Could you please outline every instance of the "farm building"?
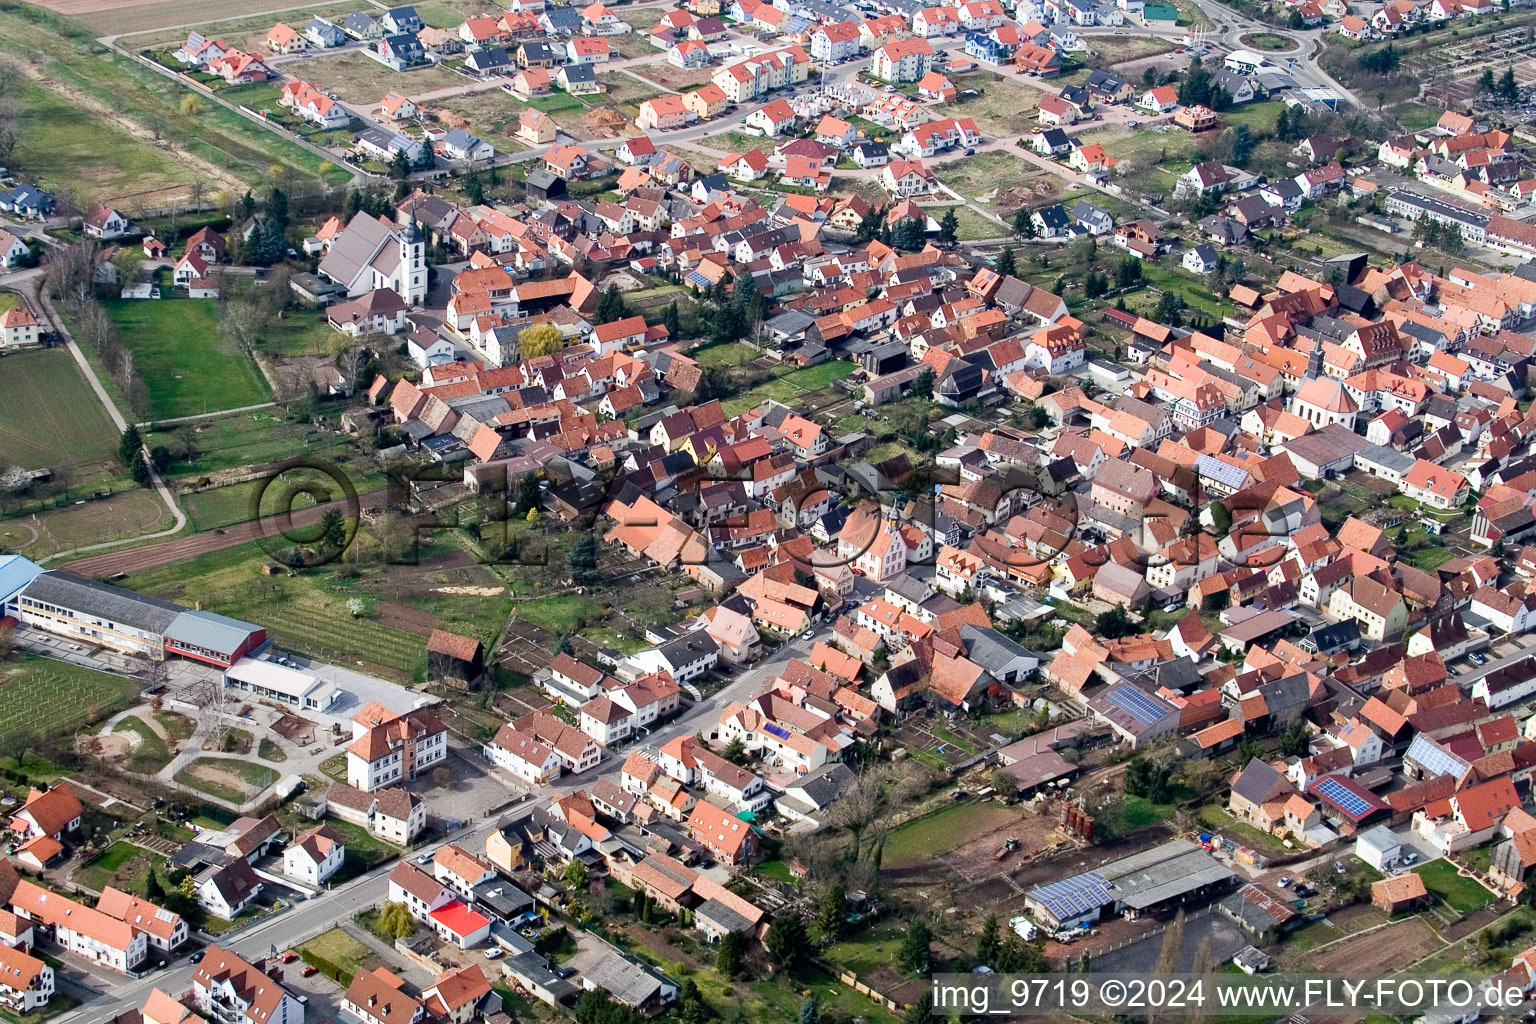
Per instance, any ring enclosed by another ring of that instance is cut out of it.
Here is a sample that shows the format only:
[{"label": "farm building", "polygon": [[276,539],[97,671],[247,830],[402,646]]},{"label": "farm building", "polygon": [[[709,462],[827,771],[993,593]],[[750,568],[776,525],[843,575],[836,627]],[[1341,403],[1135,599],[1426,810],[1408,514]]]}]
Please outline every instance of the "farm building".
[{"label": "farm building", "polygon": [[448,682],[460,687],[472,689],[484,673],[483,651],[480,642],[472,638],[434,628],[427,643],[428,661],[428,679]]},{"label": "farm building", "polygon": [[1171,909],[1228,886],[1238,877],[1195,843],[1185,840],[1175,840],[1134,855],[1029,891],[1025,896],[1026,906],[1039,922],[1054,930],[1080,927],[1098,919],[1107,907],[1129,918]]}]

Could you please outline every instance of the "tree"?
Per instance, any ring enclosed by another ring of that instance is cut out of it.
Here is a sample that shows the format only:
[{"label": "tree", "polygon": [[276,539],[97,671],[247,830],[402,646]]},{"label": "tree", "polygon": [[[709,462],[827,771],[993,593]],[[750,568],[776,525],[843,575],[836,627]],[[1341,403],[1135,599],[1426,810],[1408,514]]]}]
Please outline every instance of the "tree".
[{"label": "tree", "polygon": [[143,487],[148,487],[153,480],[150,463],[141,451],[134,459],[130,466],[130,474],[136,484]]},{"label": "tree", "polygon": [[134,424],[130,423],[120,436],[118,454],[119,462],[125,466],[131,466],[142,455],[143,439],[138,427]]},{"label": "tree", "polygon": [[1124,782],[1125,792],[1130,795],[1141,797],[1153,803],[1165,803],[1170,798],[1172,789],[1171,767],[1167,765],[1159,765],[1145,758],[1138,757],[1131,762],[1125,774]]},{"label": "tree", "polygon": [[959,224],[954,207],[949,207],[944,214],[940,221],[939,240],[944,243],[951,244],[956,243]]},{"label": "tree", "polygon": [[1165,930],[1159,954],[1151,973],[1156,974],[1172,974],[1178,972],[1183,952],[1185,924],[1184,912],[1181,908],[1176,914],[1174,919]]},{"label": "tree", "polygon": [[1038,237],[1038,230],[1033,218],[1033,212],[1027,207],[1023,207],[1015,213],[1013,221],[1013,231],[1023,239],[1033,239]]},{"label": "tree", "polygon": [[1095,624],[1095,631],[1097,635],[1111,640],[1130,635],[1135,629],[1123,607],[1115,606],[1108,611],[1097,616]]},{"label": "tree", "polygon": [[511,514],[515,517],[522,517],[530,510],[536,508],[541,496],[541,491],[538,478],[534,473],[530,472],[519,478],[516,501]]},{"label": "tree", "polygon": [[599,541],[594,531],[587,531],[580,537],[567,556],[567,565],[574,582],[584,585],[593,581],[597,576],[600,552]]},{"label": "tree", "polygon": [[1281,734],[1278,741],[1278,750],[1282,755],[1300,757],[1308,754],[1310,734],[1305,722],[1297,718]]},{"label": "tree", "polygon": [[739,974],[744,964],[744,953],[740,934],[734,931],[727,931],[721,938],[717,946],[715,968],[724,977],[731,978]]},{"label": "tree", "polygon": [[1210,106],[1212,75],[1206,68],[1197,66],[1192,68],[1178,88],[1178,97],[1180,104],[1185,106],[1202,105]]},{"label": "tree", "polygon": [[1494,75],[1491,68],[1483,71],[1476,84],[1476,90],[1479,95],[1488,95],[1493,94],[1496,90],[1496,85]]},{"label": "tree", "polygon": [[1170,290],[1162,293],[1154,311],[1153,320],[1165,326],[1172,327],[1183,327],[1183,320],[1182,311],[1184,307],[1184,300],[1174,292]]},{"label": "tree", "polygon": [[815,921],[817,930],[823,943],[835,941],[840,935],[846,919],[846,891],[841,883],[834,882],[823,891],[818,901]]},{"label": "tree", "polygon": [[770,960],[780,967],[789,970],[797,966],[803,959],[807,951],[808,939],[804,920],[798,911],[783,912],[774,919],[764,939],[765,948]]},{"label": "tree", "polygon": [[932,1004],[933,998],[930,990],[925,989],[920,994],[918,998],[909,1009],[903,1019],[903,1024],[937,1024],[939,1018],[934,1014]]},{"label": "tree", "polygon": [[414,933],[416,924],[407,905],[400,902],[388,902],[381,910],[377,919],[376,929],[384,935],[395,938],[406,938]]},{"label": "tree", "polygon": [[898,952],[898,964],[905,972],[922,975],[927,973],[930,967],[932,934],[928,925],[921,917],[910,922]]},{"label": "tree", "polygon": [[1401,62],[1400,54],[1390,42],[1385,48],[1357,56],[1356,62],[1362,70],[1376,74],[1385,75],[1397,70]]},{"label": "tree", "polygon": [[931,370],[925,369],[918,376],[911,385],[910,394],[915,397],[927,399],[931,399],[933,392],[934,375]]},{"label": "tree", "polygon": [[600,297],[594,313],[594,323],[599,325],[623,319],[629,314],[622,295],[616,285],[611,285]]},{"label": "tree", "polygon": [[996,915],[988,915],[983,922],[981,932],[977,939],[976,960],[976,966],[985,965],[989,966],[996,960],[1000,947],[999,923]]},{"label": "tree", "polygon": [[1289,107],[1282,106],[1275,123],[1274,132],[1276,138],[1282,141],[1286,141],[1291,130],[1291,113]]},{"label": "tree", "polygon": [[1232,524],[1232,514],[1222,502],[1212,502],[1210,507],[1213,529],[1218,537],[1224,537],[1230,531]]},{"label": "tree", "polygon": [[405,181],[411,172],[411,162],[404,149],[397,149],[390,162],[389,169],[390,177],[397,181]]},{"label": "tree", "polygon": [[816,995],[812,994],[806,997],[802,1005],[798,1020],[799,1024],[817,1024],[819,1017],[819,1004]]},{"label": "tree", "polygon": [[439,766],[432,771],[432,780],[437,787],[445,789],[452,784],[453,778],[451,770],[444,766]]},{"label": "tree", "polygon": [[559,327],[553,324],[538,324],[519,331],[518,339],[519,355],[521,359],[530,359],[555,352],[565,347],[565,339]]},{"label": "tree", "polygon": [[723,755],[731,764],[742,765],[746,763],[747,755],[745,744],[742,737],[738,735],[732,738],[725,748]]},{"label": "tree", "polygon": [[576,889],[584,889],[588,883],[588,873],[585,863],[577,859],[573,859],[567,866],[562,876],[569,886]]},{"label": "tree", "polygon": [[676,339],[682,334],[679,307],[675,299],[669,303],[663,319],[663,325],[666,329],[669,337]]},{"label": "tree", "polygon": [[923,248],[925,236],[925,224],[916,218],[904,218],[898,222],[893,232],[892,245],[896,248],[911,251],[915,251]]},{"label": "tree", "polygon": [[363,616],[367,607],[365,600],[360,597],[353,597],[348,599],[346,606],[351,617],[355,618],[359,618]]},{"label": "tree", "polygon": [[1018,785],[1018,779],[1005,768],[998,767],[991,773],[989,783],[998,794],[1006,798],[1011,798],[1017,793]]},{"label": "tree", "polygon": [[467,201],[474,206],[480,206],[484,201],[484,186],[477,173],[471,172],[464,180],[463,186]]},{"label": "tree", "polygon": [[182,878],[178,886],[178,893],[182,899],[195,903],[198,895],[197,888],[197,883],[195,879],[192,875],[188,874]]},{"label": "tree", "polygon": [[999,256],[995,272],[1000,276],[1013,276],[1016,271],[1016,256],[1012,247],[1004,247]]},{"label": "tree", "polygon": [[1225,141],[1229,163],[1241,167],[1247,163],[1251,155],[1255,142],[1249,125],[1240,121],[1225,132]]},{"label": "tree", "polygon": [[182,98],[179,104],[179,110],[181,115],[189,118],[198,116],[201,112],[202,108],[202,104],[200,99],[197,95],[189,93]]},{"label": "tree", "polygon": [[325,508],[322,513],[321,524],[321,543],[323,548],[330,551],[337,551],[343,546],[346,540],[346,528],[343,514],[340,509],[333,505]]},{"label": "tree", "polygon": [[146,881],[146,887],[145,894],[147,899],[153,902],[161,899],[164,895],[164,890],[159,879],[159,872],[153,869],[149,871]]},{"label": "tree", "polygon": [[1141,260],[1133,256],[1125,256],[1116,267],[1116,283],[1119,288],[1124,289],[1135,287],[1143,280],[1144,271],[1141,264]]}]

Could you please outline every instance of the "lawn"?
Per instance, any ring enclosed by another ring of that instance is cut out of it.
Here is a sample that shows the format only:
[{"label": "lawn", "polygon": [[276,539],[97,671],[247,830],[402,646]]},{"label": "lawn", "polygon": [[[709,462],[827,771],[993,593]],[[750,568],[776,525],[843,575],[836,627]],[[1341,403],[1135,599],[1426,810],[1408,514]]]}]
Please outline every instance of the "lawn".
[{"label": "lawn", "polygon": [[845,968],[862,977],[868,976],[883,966],[895,963],[906,931],[905,923],[891,922],[872,927],[853,937],[836,943],[823,949],[822,958],[831,964]]},{"label": "lawn", "polygon": [[555,634],[568,632],[574,629],[578,619],[596,617],[601,611],[593,602],[579,595],[541,597],[533,600],[517,601],[513,606],[513,614],[518,619]]},{"label": "lawn", "polygon": [[1242,45],[1251,49],[1260,51],[1281,52],[1296,49],[1296,44],[1288,37],[1272,33],[1258,32],[1244,35],[1239,39]]},{"label": "lawn", "polygon": [[127,208],[138,202],[154,207],[185,198],[187,186],[198,177],[197,171],[176,159],[174,155],[85,110],[62,95],[18,75],[11,97],[17,113],[17,146],[7,162],[53,192],[71,191],[82,210],[94,199]]},{"label": "lawn", "polygon": [[1438,897],[1455,910],[1464,913],[1472,913],[1492,901],[1493,895],[1474,879],[1459,875],[1455,866],[1444,860],[1435,860],[1416,870],[1427,890]]},{"label": "lawn", "polygon": [[253,362],[218,332],[216,299],[165,299],[161,300],[109,300],[103,304],[126,345],[133,350],[139,371],[149,389],[151,399],[150,416],[157,420],[269,402],[273,395]]},{"label": "lawn", "polygon": [[838,360],[825,362],[809,367],[780,374],[742,394],[725,401],[723,407],[728,415],[734,415],[767,399],[773,399],[790,404],[804,394],[821,390],[851,374],[856,367],[852,362]]},{"label": "lawn", "polygon": [[342,978],[336,979],[345,984],[350,984],[350,980],[373,954],[367,947],[340,928],[334,928],[298,947],[298,951],[306,962],[319,966],[324,970],[327,965],[341,971]]},{"label": "lawn", "polygon": [[278,763],[286,761],[286,755],[281,747],[275,742],[268,738],[261,738],[258,749],[258,755],[261,759],[269,762]]},{"label": "lawn", "polygon": [[24,655],[5,662],[0,669],[0,736],[26,730],[46,736],[64,735],[78,728],[81,724],[98,721],[134,701],[140,685],[136,681],[30,655]]},{"label": "lawn", "polygon": [[353,51],[335,55],[318,56],[305,64],[306,77],[320,88],[336,93],[344,101],[366,106],[380,101],[390,90],[411,96],[466,83],[464,78],[447,69],[431,66],[404,72],[397,72],[361,53]]},{"label": "lawn", "polygon": [[1182,296],[1189,307],[1219,318],[1231,315],[1236,309],[1228,300],[1215,298],[1201,280],[1181,270],[1174,270],[1143,261],[1142,268],[1144,277],[1148,283],[1166,291],[1172,291]]},{"label": "lawn", "polygon": [[589,108],[580,98],[556,89],[547,96],[531,98],[526,105],[544,113],[552,115],[563,113],[583,113]]},{"label": "lawn", "polygon": [[1285,109],[1285,104],[1280,101],[1264,101],[1231,108],[1221,113],[1220,117],[1227,126],[1242,123],[1247,123],[1255,135],[1273,132],[1280,112]]},{"label": "lawn", "polygon": [[1236,840],[1242,844],[1259,850],[1278,853],[1284,851],[1284,845],[1273,836],[1266,834],[1251,826],[1238,821],[1218,806],[1212,804],[1200,807],[1199,818],[1203,826],[1224,837]]},{"label": "lawn", "polygon": [[1406,132],[1418,132],[1437,125],[1442,112],[1439,108],[1415,102],[1404,102],[1390,109],[1392,116]]},{"label": "lawn", "polygon": [[889,867],[918,863],[958,847],[1014,818],[1016,813],[996,803],[977,804],[961,803],[946,807],[897,827],[888,834],[883,848],[882,863]]},{"label": "lawn", "polygon": [[980,72],[957,77],[954,82],[958,90],[976,89],[980,95],[966,98],[945,109],[957,117],[971,117],[984,134],[1011,139],[1034,127],[1041,91],[1007,76],[997,81],[994,72]]},{"label": "lawn", "polygon": [[156,720],[175,740],[189,740],[195,731],[196,724],[191,718],[174,712],[162,711],[156,711],[152,713]]},{"label": "lawn", "polygon": [[[146,878],[154,856],[150,851],[125,841],[119,841],[108,848],[101,857],[87,866],[76,871],[73,880],[98,893],[110,884],[129,891],[142,891],[142,883],[134,884],[137,878]],[[127,866],[137,869],[133,873],[121,871]]]},{"label": "lawn", "polygon": [[122,763],[123,768],[139,774],[153,775],[170,763],[171,757],[164,740],[140,717],[130,716],[118,723],[113,732],[137,736],[138,746]]},{"label": "lawn", "polygon": [[[973,241],[984,239],[1005,237],[1011,235],[1011,229],[995,222],[969,206],[962,205],[948,208],[955,210],[957,223],[957,241]],[[934,210],[937,217],[943,217],[944,209]]]},{"label": "lawn", "polygon": [[599,80],[605,87],[605,100],[619,105],[621,110],[633,109],[637,114],[639,102],[664,94],[661,90],[648,85],[621,71],[599,74]]},{"label": "lawn", "polygon": [[0,447],[5,462],[31,469],[69,467],[77,476],[93,479],[111,478],[121,471],[115,460],[119,433],[89,386],[68,350],[57,348],[7,356],[0,377]]}]

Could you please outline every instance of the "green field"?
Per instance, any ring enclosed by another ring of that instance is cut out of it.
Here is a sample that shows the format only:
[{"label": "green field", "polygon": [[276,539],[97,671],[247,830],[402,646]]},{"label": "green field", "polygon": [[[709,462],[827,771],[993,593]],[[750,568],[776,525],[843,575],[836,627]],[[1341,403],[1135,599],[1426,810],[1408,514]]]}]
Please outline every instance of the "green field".
[{"label": "green field", "polygon": [[883,846],[882,863],[887,866],[909,865],[934,857],[965,844],[977,836],[1013,819],[1016,814],[999,804],[958,803],[891,829]]},{"label": "green field", "polygon": [[1455,910],[1465,913],[1476,911],[1493,900],[1492,894],[1474,879],[1459,875],[1454,865],[1444,860],[1435,860],[1417,870],[1427,890],[1438,897]]},{"label": "green field", "polygon": [[6,356],[0,370],[0,446],[4,461],[31,469],[69,467],[80,477],[98,479],[119,475],[116,459],[118,432],[68,351],[58,348]]},{"label": "green field", "polygon": [[217,300],[208,299],[167,299],[159,300],[110,300],[103,304],[126,345],[133,350],[139,370],[151,395],[150,415],[154,420],[196,415],[271,401],[272,393],[252,361],[221,336],[217,324]]},{"label": "green field", "polygon": [[856,367],[852,362],[838,360],[824,362],[814,366],[782,373],[742,394],[723,402],[722,407],[727,415],[735,415],[767,399],[773,399],[790,404],[803,394],[821,390],[851,374]]},{"label": "green field", "polygon": [[137,737],[138,746],[122,763],[123,768],[139,774],[153,775],[166,766],[172,758],[165,743],[153,729],[138,716],[129,716],[118,723],[113,732]]},{"label": "green field", "polygon": [[1391,109],[1392,116],[1405,131],[1416,132],[1435,126],[1443,112],[1438,108],[1415,102],[1400,103]]},{"label": "green field", "polygon": [[[155,858],[150,851],[125,841],[119,841],[108,848],[101,857],[87,866],[76,871],[74,881],[98,893],[110,884],[127,891],[142,892],[152,863]],[[128,878],[129,872],[125,871],[122,877],[116,877],[125,866],[131,867],[134,878]]]},{"label": "green field", "polygon": [[[353,618],[346,605],[351,596],[368,596],[359,579],[342,579],[323,569],[292,576],[270,577],[261,575],[260,566],[269,556],[256,544],[244,544],[135,574],[123,584],[129,588],[190,604],[198,601],[204,609],[265,624],[282,646],[326,659],[347,659],[365,662],[370,671],[407,681],[425,668],[425,638],[369,617]],[[507,599],[452,598],[464,606],[507,607]]]},{"label": "green field", "polygon": [[18,115],[16,149],[8,161],[49,190],[73,192],[81,209],[97,199],[126,208],[137,198],[155,206],[184,193],[184,187],[198,177],[196,170],[175,159],[174,155],[133,136],[115,124],[84,111],[65,97],[19,76],[18,86],[13,95]]},{"label": "green field", "polygon": [[146,432],[147,444],[167,446],[176,458],[169,469],[172,476],[212,472],[246,466],[261,466],[301,451],[309,457],[339,461],[352,451],[355,442],[314,425],[289,421],[273,409],[261,409],[215,418],[196,425],[192,438],[195,448],[195,460],[190,463],[182,459],[184,434],[180,428]]},{"label": "green field", "polygon": [[0,737],[24,730],[47,736],[67,734],[88,721],[98,720],[131,703],[138,693],[139,684],[132,680],[30,655],[6,661],[0,669]]},{"label": "green field", "polygon": [[342,929],[334,928],[298,947],[298,951],[306,962],[316,964],[329,974],[327,967],[337,969],[342,975],[337,980],[346,985],[372,956],[369,949]]},{"label": "green field", "polygon": [[[335,165],[231,111],[204,101],[201,113],[183,116],[178,105],[190,91],[163,75],[116,54],[104,55],[94,38],[99,33],[45,9],[25,4],[8,4],[0,8],[0,50],[31,66],[33,72],[146,129],[173,139],[180,149],[259,188],[290,170],[305,181],[345,182],[350,176]],[[103,119],[72,104],[40,134],[38,145],[53,146],[57,131],[95,133],[100,161],[81,161],[82,168],[100,164],[103,176],[117,176],[119,165],[112,162],[115,155],[127,155],[131,163],[145,158],[137,154],[104,152],[101,145],[127,150],[112,139],[127,135]],[[78,197],[81,206],[96,196],[94,187]],[[179,172],[188,175],[201,173],[192,165]],[[172,152],[165,156],[182,164]],[[139,183],[137,191],[151,186]]]},{"label": "green field", "polygon": [[600,614],[600,609],[592,602],[578,595],[541,597],[533,600],[515,602],[513,609],[516,618],[552,633],[564,633],[574,628],[578,618],[594,618]]}]

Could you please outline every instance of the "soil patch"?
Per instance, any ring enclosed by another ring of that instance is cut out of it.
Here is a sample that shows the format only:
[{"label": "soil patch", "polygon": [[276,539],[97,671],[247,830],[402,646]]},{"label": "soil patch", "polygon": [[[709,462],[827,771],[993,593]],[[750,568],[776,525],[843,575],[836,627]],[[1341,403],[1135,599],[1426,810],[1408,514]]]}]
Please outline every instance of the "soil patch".
[{"label": "soil patch", "polygon": [[1425,922],[1418,918],[1411,918],[1367,935],[1343,942],[1314,957],[1316,970],[1326,973],[1345,973],[1369,975],[1390,973],[1441,948],[1442,944]]}]

